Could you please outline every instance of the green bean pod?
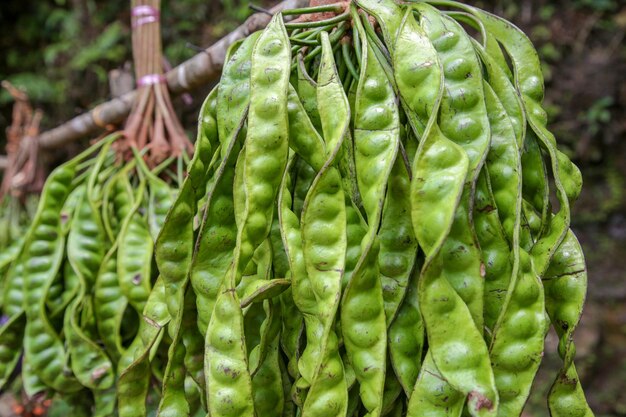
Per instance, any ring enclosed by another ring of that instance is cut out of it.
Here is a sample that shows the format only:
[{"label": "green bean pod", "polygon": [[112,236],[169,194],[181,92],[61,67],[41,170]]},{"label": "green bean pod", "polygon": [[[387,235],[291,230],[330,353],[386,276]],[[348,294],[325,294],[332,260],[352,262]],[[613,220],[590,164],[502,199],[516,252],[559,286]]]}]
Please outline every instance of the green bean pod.
[{"label": "green bean pod", "polygon": [[287,35],[280,15],[277,15],[261,35],[254,47],[252,55],[250,108],[248,118],[248,129],[245,152],[244,186],[246,202],[245,209],[245,217],[238,236],[238,252],[236,256],[236,273],[242,271],[252,257],[254,251],[269,235],[273,213],[273,202],[278,192],[278,188],[286,165],[288,153],[288,126],[287,103],[289,80],[289,64],[290,59]]},{"label": "green bean pod", "polygon": [[563,360],[563,365],[548,394],[548,406],[552,417],[570,416],[583,417],[593,416],[593,411],[589,408],[574,365],[575,349],[573,342],[573,333],[580,319],[586,294],[587,282],[587,274],[583,253],[574,233],[570,230],[557,250],[543,279],[546,299],[546,310],[559,337],[559,354]]},{"label": "green bean pod", "polygon": [[[187,372],[188,376],[192,379],[193,383],[187,380],[185,384],[185,392],[188,393],[188,385],[193,385],[193,388],[197,390],[199,398],[197,399],[206,410],[206,399],[204,393],[206,391],[203,360],[204,356],[204,339],[197,327],[197,315],[195,295],[193,291],[188,288],[184,302],[185,314],[184,319],[181,324],[182,340],[185,350],[184,366]],[[187,400],[192,405],[191,397]]]},{"label": "green bean pod", "polygon": [[270,322],[263,325],[269,330],[263,333],[266,335],[266,340],[261,341],[261,346],[265,345],[267,352],[263,355],[259,355],[259,363],[252,375],[252,387],[255,410],[256,414],[271,417],[282,417],[284,408],[284,394],[282,378],[280,367],[279,347],[281,315],[277,305],[273,306],[271,301],[265,301],[266,309],[272,310],[271,315]]},{"label": "green bean pod", "polygon": [[454,389],[448,382],[443,379],[432,358],[429,350],[420,370],[419,376],[409,400],[407,413],[407,417],[435,416],[458,417],[461,415],[465,401],[462,393]]},{"label": "green bean pod", "polygon": [[[322,131],[326,146],[326,162],[316,177],[307,195],[302,212],[302,259],[298,265],[305,271],[293,271],[294,289],[294,302],[305,314],[305,323],[307,335],[307,344],[299,362],[300,373],[310,387],[302,408],[302,416],[334,416],[345,415],[347,408],[347,390],[342,362],[338,350],[338,340],[333,328],[333,317],[338,308],[341,289],[341,274],[346,246],[345,227],[345,199],[337,169],[331,166],[335,161],[341,148],[349,120],[348,104],[337,74],[328,35],[322,32],[322,62],[317,82],[317,96],[322,124]],[[338,109],[325,108],[324,103],[340,103]],[[300,295],[306,295],[310,301],[303,300]],[[307,291],[295,292],[301,287]],[[321,373],[322,366],[326,371]]]},{"label": "green bean pod", "polygon": [[424,325],[420,313],[418,301],[418,281],[421,268],[417,264],[407,285],[405,299],[401,304],[395,317],[388,328],[389,355],[393,369],[408,398],[410,398],[421,368],[422,358],[422,353],[425,343]]},{"label": "green bean pod", "polygon": [[142,179],[140,183],[133,206],[130,212],[123,222],[118,239],[117,270],[120,288],[129,301],[130,304],[140,315],[144,308],[152,287],[151,279],[154,244],[146,218],[142,214],[143,200],[146,187],[146,180]]},{"label": "green bean pod", "polygon": [[[288,129],[287,102],[289,75],[289,56],[288,41],[281,15],[276,15],[254,45],[252,55],[250,108],[248,118],[248,133],[246,139],[244,174],[245,184],[245,208],[242,224],[238,226],[237,242],[234,251],[234,260],[226,274],[223,291],[218,297],[208,326],[205,362],[209,411],[214,416],[241,416],[254,415],[250,374],[248,370],[245,345],[235,346],[225,344],[223,332],[229,326],[229,338],[236,337],[245,340],[241,307],[235,289],[237,277],[241,275],[257,247],[268,237],[271,227],[274,201],[287,160],[288,147],[287,134]],[[236,372],[234,379],[229,380],[231,369]],[[227,368],[222,367],[225,362],[232,364]],[[258,186],[251,186],[256,182]]]},{"label": "green bean pod", "polygon": [[217,104],[216,109],[218,134],[221,147],[221,159],[226,158],[229,143],[237,137],[241,118],[250,104],[251,60],[254,46],[261,35],[263,31],[258,31],[246,38],[225,64],[217,91]]},{"label": "green bean pod", "polygon": [[386,317],[378,261],[379,243],[376,235],[380,225],[386,188],[399,146],[399,116],[393,89],[385,73],[363,35],[360,79],[355,106],[354,134],[357,181],[368,223],[368,231],[361,244],[361,256],[344,293],[341,306],[342,330],[345,347],[360,385],[361,400],[368,412],[368,417],[381,415],[386,363]]},{"label": "green bean pod", "polygon": [[[226,289],[221,292],[216,301],[206,333],[205,362],[205,372],[207,391],[207,400],[210,416],[254,416],[254,409],[251,379],[248,369],[248,359],[244,339],[244,327],[242,310],[234,289]],[[234,274],[230,269],[227,273]]]},{"label": "green bean pod", "polygon": [[506,309],[507,293],[511,281],[515,280],[519,266],[519,236],[522,198],[520,177],[521,163],[512,126],[506,113],[489,85],[485,84],[486,102],[489,113],[492,135],[492,139],[486,166],[479,179],[475,199],[475,218],[476,232],[480,243],[483,263],[485,267],[485,326],[493,331],[502,311]]},{"label": "green bean pod", "polygon": [[24,313],[21,312],[10,317],[0,328],[0,388],[4,388],[5,385],[9,380],[19,360],[22,349],[23,340],[26,321]]},{"label": "green bean pod", "polygon": [[122,322],[125,310],[128,305],[128,301],[121,291],[117,275],[117,246],[113,246],[103,259],[99,270],[94,289],[94,311],[99,334],[109,356],[116,364],[125,350],[122,344],[121,335]]},{"label": "green bean pod", "polygon": [[469,168],[464,191],[450,235],[443,249],[444,267],[452,262],[463,263],[466,274],[462,274],[451,268],[446,272],[446,277],[468,306],[479,331],[483,326],[483,279],[481,275],[480,255],[473,230],[472,207],[475,184],[487,154],[490,141],[490,127],[486,110],[480,64],[472,49],[472,44],[469,37],[458,23],[442,14],[431,6],[421,5],[415,7],[420,14],[422,26],[440,57],[444,73],[444,93],[441,101],[440,114],[440,129],[446,137],[462,147],[468,156]]},{"label": "green bean pod", "polygon": [[396,316],[406,293],[418,250],[418,246],[413,229],[410,214],[411,210],[410,195],[410,177],[404,162],[401,157],[397,157],[389,179],[379,233],[381,247],[379,255],[379,260],[385,308],[386,321],[388,329]]},{"label": "green bean pod", "polygon": [[483,11],[473,11],[481,20],[485,26],[503,46],[509,55],[513,66],[515,83],[520,94],[530,127],[535,134],[543,150],[548,154],[550,161],[559,203],[559,210],[553,217],[549,217],[550,226],[544,230],[543,235],[536,244],[531,252],[538,273],[542,276],[549,265],[550,260],[553,254],[569,229],[570,217],[570,203],[578,197],[582,184],[582,180],[580,172],[563,153],[557,150],[555,138],[546,128],[547,120],[547,115],[542,106],[544,91],[544,85],[538,55],[530,41],[522,31],[502,19]]},{"label": "green bean pod", "polygon": [[71,362],[72,370],[83,386],[93,389],[106,389],[112,386],[114,380],[113,365],[102,349],[86,334],[85,329],[81,328],[79,321],[80,315],[89,293],[91,293],[100,265],[104,257],[104,243],[105,235],[98,218],[94,216],[99,212],[93,209],[85,193],[79,202],[67,242],[68,259],[79,280],[79,291],[77,296],[68,307],[65,314],[64,325]]},{"label": "green bean pod", "polygon": [[[169,295],[168,304],[170,315],[175,316],[182,305],[183,290],[190,271],[194,247],[194,217],[197,211],[197,203],[204,191],[203,186],[206,179],[210,162],[208,158],[211,152],[212,143],[217,141],[217,124],[215,110],[217,90],[213,89],[207,98],[201,110],[201,134],[198,139],[194,156],[188,167],[189,174],[185,179],[175,200],[171,205],[155,243],[155,257],[157,265]],[[174,334],[177,329],[172,329]]]},{"label": "green bean pod", "polygon": [[[451,385],[469,395],[469,410],[476,415],[493,415],[497,406],[497,394],[488,360],[487,348],[476,324],[469,325],[477,315],[455,291],[453,275],[448,278],[443,273],[447,270],[453,273],[452,265],[467,267],[466,262],[453,259],[444,262],[446,253],[454,255],[445,245],[459,238],[469,249],[474,243],[468,242],[467,213],[459,203],[463,194],[467,202],[468,192],[462,192],[466,177],[471,179],[481,163],[482,144],[471,142],[469,156],[474,157],[472,166],[465,150],[445,137],[435,122],[439,100],[434,100],[434,109],[428,105],[412,104],[411,100],[424,97],[417,92],[410,93],[419,85],[411,77],[422,80],[429,76],[440,82],[430,83],[426,88],[431,97],[443,96],[444,71],[437,56],[437,52],[445,56],[459,39],[458,32],[439,38],[434,35],[440,29],[432,28],[432,37],[440,40],[436,51],[426,35],[417,25],[410,11],[405,18],[396,46],[394,68],[400,92],[422,126],[426,126],[414,163],[412,188],[413,220],[417,238],[427,257],[419,284],[420,306],[425,322],[430,348],[438,369]],[[403,48],[415,49],[416,43],[423,45],[424,60],[430,65],[420,67],[422,73],[408,70],[411,61],[405,63]],[[460,74],[453,60],[447,63],[446,80]],[[439,17],[423,6],[419,12],[428,15],[428,22],[434,24]],[[480,304],[480,317],[482,318],[482,289],[480,296],[473,294],[474,311]],[[435,325],[443,313],[446,318],[446,326]],[[433,174],[433,169],[445,169],[445,176]],[[479,133],[484,138],[483,130],[470,130],[466,134]],[[455,329],[454,335],[446,331],[447,326]],[[457,118],[462,118],[465,112],[459,109]],[[471,61],[464,60],[469,69],[473,68]],[[448,240],[449,233],[457,238]],[[482,279],[479,270],[474,275]],[[448,108],[452,109],[453,103],[447,103]],[[451,95],[456,90],[452,89],[447,94]],[[447,36],[453,40],[446,43]]]},{"label": "green bean pod", "polygon": [[164,284],[161,279],[157,279],[148,299],[140,323],[138,332],[130,347],[125,351],[118,365],[118,372],[119,378],[117,384],[118,406],[118,413],[120,417],[143,416],[147,415],[146,404],[150,379],[150,353],[159,342],[165,331],[165,327],[171,318],[167,308]]},{"label": "green bean pod", "polygon": [[100,346],[91,339],[87,333],[87,329],[80,326],[79,319],[81,312],[87,311],[95,282],[106,251],[106,237],[100,216],[100,212],[94,204],[94,189],[98,174],[107,158],[108,145],[101,150],[88,181],[87,188],[77,203],[73,220],[67,240],[67,257],[71,266],[78,277],[79,287],[78,294],[66,311],[64,328],[67,338],[72,370],[82,385],[88,388],[100,390],[110,388],[114,381],[113,365]]},{"label": "green bean pod", "polygon": [[196,240],[196,247],[192,259],[190,273],[190,280],[196,296],[198,328],[204,337],[225,273],[233,259],[233,252],[235,247],[237,230],[235,221],[233,201],[234,154],[233,149],[236,144],[232,140],[228,153],[228,159],[223,159],[214,176],[214,181],[207,197],[200,227]]},{"label": "green bean pod", "polygon": [[63,255],[65,238],[62,234],[62,220],[59,215],[69,194],[72,180],[75,174],[76,163],[74,160],[55,169],[48,179],[42,193],[41,202],[24,249],[25,262],[24,269],[25,283],[24,287],[25,299],[25,309],[27,321],[25,329],[24,346],[26,354],[36,374],[45,384],[59,392],[74,392],[80,390],[81,386],[68,370],[64,361],[66,353],[61,340],[49,322],[45,309],[45,295],[60,266]]},{"label": "green bean pod", "polygon": [[183,301],[184,305],[177,310],[177,316],[173,317],[170,322],[169,329],[175,329],[172,335],[172,342],[168,349],[168,358],[163,381],[161,398],[156,415],[161,417],[172,416],[190,415],[190,407],[185,394],[185,380],[186,374],[185,363],[186,349],[182,340],[183,334],[183,322],[189,321],[189,317],[195,307],[195,303],[190,303],[185,292],[189,292],[186,287],[187,281],[182,289],[185,297]]},{"label": "green bean pod", "polygon": [[34,369],[33,369],[31,360],[26,351],[25,350],[22,359],[22,370],[21,375],[24,392],[28,398],[32,398],[41,393],[45,391],[47,388],[46,384],[38,377]]},{"label": "green bean pod", "polygon": [[[307,327],[307,344],[299,363],[300,372],[308,383],[313,383],[317,376],[321,362],[325,355],[327,339],[332,332],[333,319],[338,308],[341,291],[341,280],[345,257],[346,238],[345,231],[345,201],[338,170],[331,166],[335,161],[343,143],[349,120],[349,111],[346,97],[339,82],[332,55],[332,50],[327,34],[323,33],[322,38],[323,45],[322,64],[317,84],[317,96],[322,124],[323,135],[326,145],[327,160],[317,175],[306,197],[301,217],[302,252],[305,271],[304,275],[296,277],[296,272],[300,275],[302,271],[292,271],[294,280],[307,280],[302,283],[294,282],[294,289],[304,285],[310,288],[308,298],[316,300],[310,311],[305,304],[299,309],[312,315],[317,323],[314,332],[310,328],[305,313],[305,323]],[[340,103],[333,109],[324,107],[324,103]],[[300,302],[298,293],[293,293],[296,306]]]},{"label": "green bean pod", "polygon": [[[303,317],[307,340],[317,341],[323,333],[322,325],[317,316],[317,302],[305,266],[303,251],[303,245],[301,237],[301,225],[298,217],[292,210],[292,199],[289,187],[291,180],[289,172],[294,163],[293,157],[288,163],[287,168],[284,174],[278,199],[279,207],[278,211],[281,234],[289,263],[292,284],[291,289],[292,301]],[[294,379],[301,375],[309,386],[312,381],[316,370],[311,361],[302,361],[298,347],[302,326],[297,324],[290,329],[292,335],[290,339],[292,344],[288,349],[292,352],[289,356],[290,362],[289,370]],[[298,360],[297,364],[292,364],[292,360]],[[306,352],[311,352],[311,344]],[[319,353],[317,347],[314,352]]]}]

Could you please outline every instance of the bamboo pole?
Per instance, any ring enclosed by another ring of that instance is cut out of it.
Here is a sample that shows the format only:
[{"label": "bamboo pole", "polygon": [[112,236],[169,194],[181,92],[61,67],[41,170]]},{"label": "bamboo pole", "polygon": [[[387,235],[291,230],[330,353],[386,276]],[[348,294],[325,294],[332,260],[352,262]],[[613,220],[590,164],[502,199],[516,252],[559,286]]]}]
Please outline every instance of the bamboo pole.
[{"label": "bamboo pole", "polygon": [[[174,68],[166,74],[168,87],[172,95],[177,95],[190,91],[215,79],[219,76],[223,65],[227,48],[234,42],[268,25],[271,16],[264,13],[256,13],[248,18],[245,22],[232,32],[218,41],[210,47]],[[42,133],[38,136],[39,146],[43,149],[57,149],[68,143],[87,136],[96,134],[108,125],[115,124],[122,122],[130,111],[136,92],[134,90],[122,96],[96,106],[93,110],[80,115],[57,127]],[[305,7],[309,4],[309,0],[285,0],[269,10],[273,14],[285,9]]]}]

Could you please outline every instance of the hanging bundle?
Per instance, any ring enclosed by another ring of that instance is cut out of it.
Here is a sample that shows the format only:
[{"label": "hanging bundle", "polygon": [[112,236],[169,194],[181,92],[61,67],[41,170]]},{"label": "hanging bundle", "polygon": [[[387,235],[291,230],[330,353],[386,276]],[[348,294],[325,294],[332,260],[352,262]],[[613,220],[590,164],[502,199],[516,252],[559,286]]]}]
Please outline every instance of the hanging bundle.
[{"label": "hanging bundle", "polygon": [[[188,415],[192,410],[193,389],[202,388],[208,414],[213,417],[325,416],[520,416],[544,352],[544,339],[551,322],[559,336],[563,365],[547,398],[552,416],[591,416],[573,362],[572,334],[579,320],[586,289],[585,259],[570,226],[570,206],[581,190],[581,173],[557,147],[542,106],[543,80],[537,55],[528,38],[512,24],[474,7],[448,0],[401,2],[390,0],[359,0],[283,12],[303,16],[286,25],[277,14],[268,27],[231,46],[219,85],[209,94],[199,127],[202,136],[185,182],[157,239],[156,254],[170,320],[174,330],[158,415]],[[153,321],[166,310],[157,303],[143,312]],[[197,362],[203,356],[204,374]]]},{"label": "hanging bundle", "polygon": [[[114,413],[119,384],[123,384],[126,369],[133,361],[145,322],[142,317],[143,310],[158,275],[153,259],[154,243],[170,206],[185,175],[184,166],[192,147],[175,115],[163,78],[159,22],[159,1],[151,1],[145,4],[133,3],[133,46],[138,84],[140,91],[124,131],[112,133],[52,172],[43,187],[40,203],[5,279],[0,330],[0,389],[15,381],[14,388],[23,392],[25,400],[40,403],[40,399],[58,394],[74,408],[75,415],[110,415]],[[154,364],[155,376],[164,371]]]},{"label": "hanging bundle", "polygon": [[131,0],[131,7],[133,55],[135,64],[135,72],[138,92],[125,128],[125,135],[129,146],[147,150],[146,159],[150,166],[156,166],[171,156],[178,157],[193,150],[193,146],[186,136],[181,124],[175,114],[165,81],[160,32],[160,0]]},{"label": "hanging bundle", "polygon": [[[7,268],[17,255],[23,242],[24,231],[28,226],[35,210],[44,178],[43,166],[38,162],[37,141],[33,139],[37,135],[42,114],[39,110],[34,112],[25,93],[15,87],[7,81],[3,81],[2,85],[9,93],[15,101],[12,113],[12,121],[6,132],[7,143],[6,145],[7,163],[0,188],[0,209],[2,214],[0,221],[0,294],[2,294]],[[0,308],[4,300],[0,299]]]}]

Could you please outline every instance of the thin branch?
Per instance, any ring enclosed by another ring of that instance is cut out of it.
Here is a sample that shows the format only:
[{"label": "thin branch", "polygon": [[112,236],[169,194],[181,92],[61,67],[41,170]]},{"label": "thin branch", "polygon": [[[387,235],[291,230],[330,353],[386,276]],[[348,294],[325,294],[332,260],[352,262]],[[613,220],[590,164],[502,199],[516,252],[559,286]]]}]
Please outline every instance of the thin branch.
[{"label": "thin branch", "polygon": [[[248,18],[242,25],[204,51],[196,55],[173,69],[166,74],[168,87],[172,96],[191,91],[216,79],[220,74],[228,47],[234,42],[264,27],[269,23],[270,17],[263,13],[257,13]],[[78,116],[55,128],[39,135],[39,144],[42,149],[57,149],[68,143],[84,137],[95,134],[110,125],[117,124],[123,121],[130,111],[136,92],[135,90],[122,96],[96,106],[93,110]],[[273,13],[286,9],[303,7],[309,5],[309,0],[286,0],[269,10]]]}]

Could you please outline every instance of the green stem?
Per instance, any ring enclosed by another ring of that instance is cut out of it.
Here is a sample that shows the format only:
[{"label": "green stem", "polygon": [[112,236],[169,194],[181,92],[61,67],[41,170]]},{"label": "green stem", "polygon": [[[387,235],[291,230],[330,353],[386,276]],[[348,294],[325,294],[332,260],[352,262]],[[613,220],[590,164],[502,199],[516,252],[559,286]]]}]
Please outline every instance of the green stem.
[{"label": "green stem", "polygon": [[119,132],[116,132],[109,135],[92,145],[88,148],[80,153],[72,159],[72,162],[78,164],[97,150],[103,146],[114,141],[123,134]]},{"label": "green stem", "polygon": [[282,13],[283,16],[292,15],[298,15],[318,13],[329,12],[334,12],[336,13],[344,11],[344,6],[340,4],[331,4],[329,5],[319,6],[302,8],[298,8],[283,10]]},{"label": "green stem", "polygon": [[174,161],[175,157],[171,156],[155,167],[152,171],[155,175],[159,176],[165,169],[169,167],[170,164]]},{"label": "green stem", "polygon": [[342,51],[343,59],[346,65],[348,70],[354,79],[359,79],[359,75],[352,60],[350,48],[350,43],[346,42],[342,42]]},{"label": "green stem", "polygon": [[325,26],[342,22],[349,19],[349,13],[345,13],[326,20],[322,20],[313,22],[304,22],[286,23],[285,26],[288,29],[307,28],[311,28]]}]

